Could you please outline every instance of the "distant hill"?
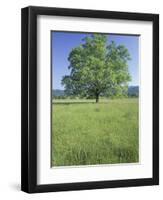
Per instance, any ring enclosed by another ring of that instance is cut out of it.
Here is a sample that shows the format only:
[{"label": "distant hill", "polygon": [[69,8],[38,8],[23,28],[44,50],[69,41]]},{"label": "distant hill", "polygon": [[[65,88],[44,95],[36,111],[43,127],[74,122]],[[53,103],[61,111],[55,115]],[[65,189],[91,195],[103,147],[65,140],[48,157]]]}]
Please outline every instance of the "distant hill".
[{"label": "distant hill", "polygon": [[138,97],[139,95],[139,86],[129,86],[128,91],[128,96],[133,97]]},{"label": "distant hill", "polygon": [[[136,97],[139,96],[139,86],[129,86],[128,89],[128,96],[132,97]],[[52,96],[55,97],[53,96],[57,97],[61,97],[65,96],[65,94],[64,90],[56,89],[55,88],[52,92]]]},{"label": "distant hill", "polygon": [[56,89],[55,88],[52,92],[52,96],[54,97],[54,96],[58,97],[59,96],[64,96],[65,95],[64,90]]}]

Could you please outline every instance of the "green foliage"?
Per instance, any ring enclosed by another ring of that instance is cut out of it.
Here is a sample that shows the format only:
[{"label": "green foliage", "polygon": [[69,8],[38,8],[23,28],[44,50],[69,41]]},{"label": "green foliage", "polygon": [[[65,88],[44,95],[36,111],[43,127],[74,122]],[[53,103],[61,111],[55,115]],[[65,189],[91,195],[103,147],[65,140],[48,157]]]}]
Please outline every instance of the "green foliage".
[{"label": "green foliage", "polygon": [[104,99],[100,99],[100,103],[98,104],[93,103],[93,100],[58,100],[54,101],[52,114],[52,165],[55,166],[87,165],[103,164],[126,163],[134,163],[139,161],[139,149],[138,104],[138,99],[127,99],[120,99],[108,100]]},{"label": "green foliage", "polygon": [[70,63],[69,68],[71,71],[69,76],[64,76],[61,83],[65,86],[67,95],[77,95],[81,97],[85,97],[87,98],[92,97],[96,98],[97,103],[100,95],[109,94],[113,91],[118,95],[123,94],[127,86],[127,82],[131,80],[131,78],[128,71],[128,67],[127,63],[130,57],[128,50],[122,45],[117,46],[114,42],[107,46],[107,36],[103,34],[94,34],[90,37],[83,38],[84,43],[81,45],[75,48],[71,51],[68,59]]}]

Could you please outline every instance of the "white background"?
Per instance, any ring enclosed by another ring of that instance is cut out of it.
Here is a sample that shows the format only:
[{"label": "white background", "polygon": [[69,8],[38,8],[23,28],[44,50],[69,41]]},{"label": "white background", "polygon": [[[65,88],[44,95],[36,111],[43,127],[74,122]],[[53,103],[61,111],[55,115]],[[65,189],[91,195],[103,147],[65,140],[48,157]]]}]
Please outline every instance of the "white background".
[{"label": "white background", "polygon": [[[66,192],[54,193],[35,194],[31,195],[20,192],[20,123],[21,119],[20,112],[20,98],[21,94],[20,91],[21,87],[20,83],[21,79],[20,62],[20,46],[21,42],[20,31],[20,8],[29,5],[33,5],[74,8],[101,9],[107,10],[141,12],[147,12],[160,13],[160,35],[163,35],[162,19],[163,9],[161,4],[162,0],[149,1],[145,0],[138,0],[134,1],[128,0],[116,0],[112,1],[104,0],[81,0],[45,0],[47,1],[35,0],[24,1],[18,0],[7,0],[1,1],[0,14],[0,28],[1,26],[0,35],[0,95],[1,93],[0,102],[0,133],[1,137],[0,142],[0,199],[47,199],[49,200],[54,199],[58,200],[95,199],[123,199],[127,200],[132,198],[132,200],[143,199],[162,199],[163,193],[163,186],[162,182],[163,176],[160,171],[160,186],[155,186],[128,188],[108,189],[85,191]],[[162,138],[161,133],[163,130],[163,123],[160,123],[160,155],[163,153]],[[161,103],[160,108],[160,122],[163,120],[163,108]],[[160,102],[163,102],[163,91],[160,90]],[[160,170],[163,165],[163,157],[160,156]],[[163,77],[163,70],[160,68],[160,77]],[[160,88],[163,87],[163,78],[160,81]],[[160,56],[160,67],[163,63]],[[160,54],[162,54],[160,45]],[[160,44],[162,41],[160,38]]]}]

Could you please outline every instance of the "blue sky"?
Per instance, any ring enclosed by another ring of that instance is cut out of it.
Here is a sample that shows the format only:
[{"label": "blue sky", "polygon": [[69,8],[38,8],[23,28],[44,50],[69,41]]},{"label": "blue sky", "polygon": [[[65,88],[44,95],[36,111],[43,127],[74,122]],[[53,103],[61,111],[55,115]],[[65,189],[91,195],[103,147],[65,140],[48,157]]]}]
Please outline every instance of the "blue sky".
[{"label": "blue sky", "polygon": [[[88,36],[88,34],[82,33],[62,32],[52,32],[52,88],[55,89],[64,89],[64,88],[61,84],[62,77],[65,75],[69,75],[70,74],[70,70],[68,70],[69,63],[67,58],[72,48],[73,48],[83,43],[82,39],[86,36]],[[134,86],[139,84],[139,36],[129,35],[119,35],[113,34],[109,35],[108,33],[108,45],[111,41],[115,41],[117,45],[122,44],[120,45],[125,45],[129,52],[131,57],[131,59],[128,63],[129,69],[130,75],[131,73],[132,81],[128,84]]]}]

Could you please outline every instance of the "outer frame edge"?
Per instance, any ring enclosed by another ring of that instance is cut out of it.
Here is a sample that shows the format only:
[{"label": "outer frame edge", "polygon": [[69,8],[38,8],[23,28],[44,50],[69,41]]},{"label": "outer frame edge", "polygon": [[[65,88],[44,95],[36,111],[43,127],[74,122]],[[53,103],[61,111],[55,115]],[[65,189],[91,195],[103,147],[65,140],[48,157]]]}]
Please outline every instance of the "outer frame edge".
[{"label": "outer frame edge", "polygon": [[[77,183],[59,184],[37,185],[37,164],[35,160],[33,165],[32,162],[37,157],[37,153],[35,156],[32,155],[36,147],[35,148],[33,144],[37,142],[37,135],[33,138],[34,140],[31,145],[31,142],[32,139],[30,129],[29,131],[29,126],[31,119],[28,120],[29,110],[28,106],[30,102],[28,101],[29,95],[28,93],[30,81],[30,73],[31,65],[29,60],[32,62],[32,65],[36,64],[36,60],[32,61],[33,57],[29,59],[31,52],[30,54],[29,44],[32,40],[31,39],[31,33],[29,29],[29,25],[32,29],[36,22],[34,22],[31,27],[30,21],[32,18],[29,17],[32,12],[34,17],[40,14],[50,15],[54,15],[55,12],[57,16],[62,16],[63,11],[67,13],[63,16],[71,16],[88,17],[92,14],[95,14],[95,18],[106,18],[117,19],[121,17],[123,19],[136,20],[153,21],[153,34],[154,32],[153,41],[155,38],[156,42],[154,42],[153,51],[156,50],[156,53],[152,56],[156,57],[153,62],[153,68],[155,65],[154,75],[152,76],[156,79],[159,78],[159,54],[159,14],[137,13],[116,12],[112,11],[93,10],[71,9],[57,8],[43,7],[39,7],[31,6],[22,9],[21,35],[22,39],[21,52],[21,60],[22,58],[21,67],[22,78],[21,83],[22,83],[21,92],[21,131],[21,190],[25,192],[30,193],[62,191],[76,190],[93,189],[99,189],[121,187],[132,187],[139,186],[158,185],[159,183],[159,128],[158,129],[159,122],[154,121],[155,127],[154,125],[153,132],[154,136],[153,147],[153,154],[154,158],[153,163],[153,178],[111,181],[89,182]],[[153,82],[153,86],[155,91],[156,97],[153,94],[154,103],[153,107],[155,108],[154,115],[157,116],[157,120],[159,120],[158,111],[159,113],[159,87],[159,79]],[[37,30],[32,31],[34,38],[35,38]],[[34,50],[36,55],[37,47],[38,46],[34,45]],[[34,76],[37,74],[37,67],[35,66],[36,70]],[[114,17],[116,13],[119,17]],[[108,16],[107,13],[111,13]],[[157,134],[154,134],[155,130]],[[35,89],[37,92],[37,87]],[[31,128],[33,129],[33,125]],[[32,173],[34,176],[33,178]]]},{"label": "outer frame edge", "polygon": [[28,192],[29,185],[29,181],[28,174],[29,174],[28,169],[28,34],[29,30],[28,21],[29,10],[28,8],[24,8],[22,9],[21,10],[21,190],[27,192]]}]

